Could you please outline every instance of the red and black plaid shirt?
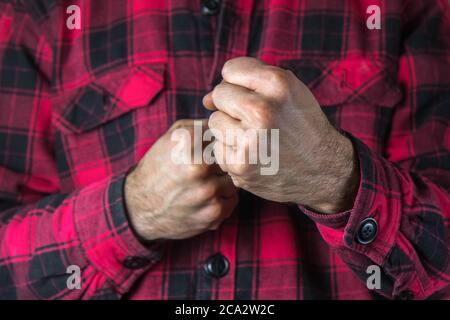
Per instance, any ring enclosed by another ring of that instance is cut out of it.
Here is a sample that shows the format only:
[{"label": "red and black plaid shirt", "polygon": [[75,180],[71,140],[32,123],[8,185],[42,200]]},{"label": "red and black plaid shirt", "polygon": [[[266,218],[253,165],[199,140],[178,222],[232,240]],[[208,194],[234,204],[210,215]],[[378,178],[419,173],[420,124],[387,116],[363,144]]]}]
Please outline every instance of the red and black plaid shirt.
[{"label": "red and black plaid shirt", "polygon": [[[376,1],[266,0],[220,1],[220,11],[212,15],[202,14],[201,1],[124,0],[66,1],[59,0],[0,1],[0,298],[81,299],[299,299],[450,298],[449,220],[450,216],[450,15],[446,0]],[[218,229],[193,238],[145,246],[137,240],[128,223],[123,200],[124,176],[176,119],[208,117],[201,98],[218,82],[222,63],[235,56],[253,56],[294,71],[312,90],[330,121],[352,137],[360,163],[361,181],[353,210],[333,215],[321,215],[297,206],[265,201],[243,191],[235,214]],[[209,257],[219,253],[229,261],[229,272],[221,278],[209,277],[202,267]],[[379,223],[376,240],[365,246],[354,239],[362,221],[370,216]],[[73,3],[81,7],[81,30],[66,28],[67,7]],[[375,4],[381,7],[381,30],[366,28],[367,6]],[[78,265],[82,272],[81,290],[69,290],[66,284],[69,265]],[[369,290],[366,284],[368,265],[381,266],[381,289]]]}]

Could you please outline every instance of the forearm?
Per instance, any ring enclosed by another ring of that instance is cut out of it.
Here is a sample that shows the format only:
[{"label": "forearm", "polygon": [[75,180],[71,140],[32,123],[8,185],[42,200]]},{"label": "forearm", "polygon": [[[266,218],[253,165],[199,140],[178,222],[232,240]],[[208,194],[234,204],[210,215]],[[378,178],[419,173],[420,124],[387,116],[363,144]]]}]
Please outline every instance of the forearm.
[{"label": "forearm", "polygon": [[[138,241],[129,227],[123,203],[123,175],[96,183],[67,195],[51,195],[33,204],[11,208],[1,213],[3,219],[0,225],[1,260],[0,267],[9,273],[0,279],[3,283],[0,287],[0,297],[8,298],[29,299],[81,298],[89,299],[109,291],[112,296],[118,297],[129,290],[139,276],[150,268],[159,258],[161,251],[156,247],[145,247]],[[81,289],[71,290],[66,284],[70,274],[66,269],[72,265],[79,267],[81,271]]]}]

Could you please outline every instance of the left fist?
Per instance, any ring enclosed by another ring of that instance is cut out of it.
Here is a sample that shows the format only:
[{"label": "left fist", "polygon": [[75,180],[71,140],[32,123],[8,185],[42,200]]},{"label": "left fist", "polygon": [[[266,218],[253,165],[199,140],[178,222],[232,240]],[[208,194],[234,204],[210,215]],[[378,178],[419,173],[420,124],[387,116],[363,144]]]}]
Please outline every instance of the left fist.
[{"label": "left fist", "polygon": [[[222,169],[230,175],[235,185],[268,200],[301,204],[323,213],[334,213],[351,208],[357,191],[359,177],[358,168],[351,141],[340,133],[330,124],[310,90],[290,71],[266,64],[259,60],[247,57],[241,57],[227,61],[222,70],[223,81],[204,97],[203,103],[206,108],[216,111],[209,118],[208,127],[222,133],[215,136],[214,153],[246,153],[246,160],[250,157],[249,151],[256,152],[250,146],[257,142],[254,135],[247,135],[232,140],[223,138],[230,132],[246,131],[252,129],[278,129],[279,137],[276,148],[268,148],[279,152],[279,171],[273,175],[261,175],[261,163],[219,163]],[[238,141],[242,148],[235,148]]]}]

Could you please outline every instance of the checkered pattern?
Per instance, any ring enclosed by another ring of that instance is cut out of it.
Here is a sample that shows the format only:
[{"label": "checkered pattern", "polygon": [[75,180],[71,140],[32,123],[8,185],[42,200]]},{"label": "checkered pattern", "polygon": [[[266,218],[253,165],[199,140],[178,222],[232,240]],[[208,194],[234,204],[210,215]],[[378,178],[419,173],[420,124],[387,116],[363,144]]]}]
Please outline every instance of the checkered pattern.
[{"label": "checkered pattern", "polygon": [[[214,16],[201,15],[200,1],[125,0],[65,1],[59,0],[0,1],[0,298],[43,299],[305,299],[450,298],[449,228],[450,208],[450,14],[446,0],[371,1],[267,0],[221,1],[221,12]],[[187,240],[165,241],[147,247],[139,242],[129,227],[123,201],[123,184],[125,175],[176,119],[208,117],[200,99],[218,82],[223,62],[237,56],[256,56],[267,62],[291,69],[311,88],[331,122],[351,138],[360,161],[361,181],[353,210],[326,217],[299,206],[270,202],[243,192],[234,215],[218,229]],[[220,280],[208,277],[201,268],[207,257],[220,252],[230,261],[230,272]],[[379,232],[374,243],[363,245],[354,240],[361,221],[370,216],[378,222]],[[382,30],[366,29],[366,8],[375,3],[381,7]],[[67,5],[81,6],[81,30],[70,30],[65,27]],[[382,267],[381,290],[368,290],[366,268],[373,263]],[[82,290],[68,290],[66,268],[77,264],[82,270]],[[123,265],[131,257],[147,258],[147,265],[133,270]]]}]

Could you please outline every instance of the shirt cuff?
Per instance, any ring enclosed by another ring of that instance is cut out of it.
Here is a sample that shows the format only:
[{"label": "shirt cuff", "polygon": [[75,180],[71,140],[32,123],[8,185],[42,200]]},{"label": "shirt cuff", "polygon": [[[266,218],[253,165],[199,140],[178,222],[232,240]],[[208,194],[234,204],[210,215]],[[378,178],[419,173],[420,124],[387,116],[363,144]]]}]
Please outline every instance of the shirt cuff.
[{"label": "shirt cuff", "polygon": [[[366,256],[379,265],[383,265],[395,242],[400,227],[401,209],[397,202],[390,199],[396,194],[395,190],[399,190],[398,171],[392,163],[372,151],[362,142],[348,133],[344,133],[352,142],[359,161],[360,175],[360,182],[356,198],[352,209],[334,214],[322,214],[300,205],[300,209],[315,222],[324,240],[332,247],[338,249],[350,249]],[[377,223],[377,233],[375,239],[368,244],[360,243],[357,239],[357,234],[362,226],[363,221],[368,218],[373,218]]]},{"label": "shirt cuff", "polygon": [[125,174],[98,182],[83,189],[75,196],[73,204],[73,215],[74,223],[83,252],[90,263],[110,280],[121,294],[126,293],[140,276],[160,260],[162,253],[162,244],[158,242],[146,246],[141,243],[132,230],[128,220],[124,200],[124,190]]}]

